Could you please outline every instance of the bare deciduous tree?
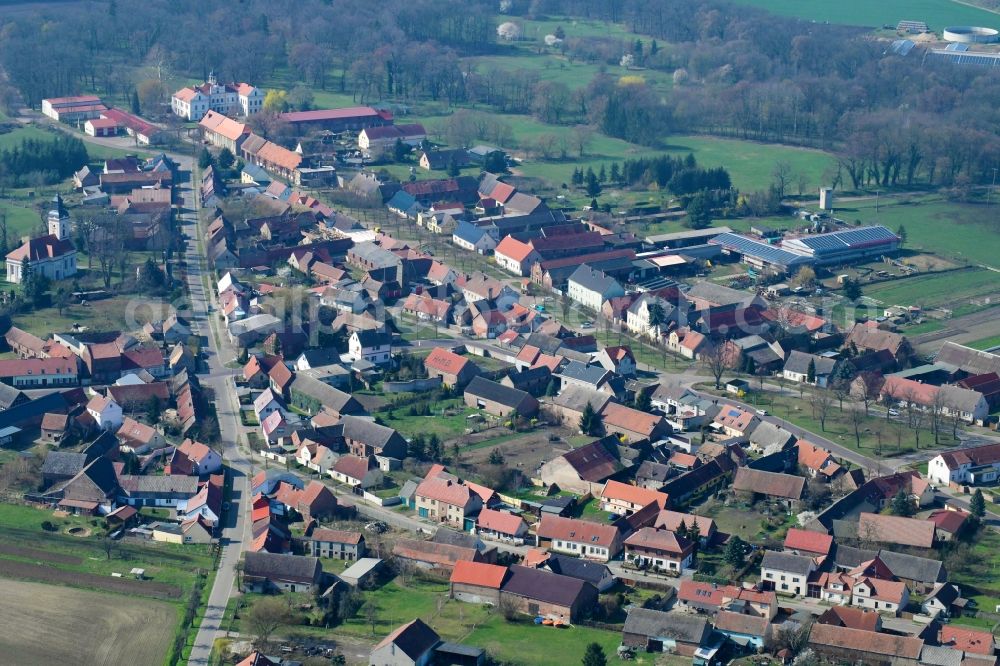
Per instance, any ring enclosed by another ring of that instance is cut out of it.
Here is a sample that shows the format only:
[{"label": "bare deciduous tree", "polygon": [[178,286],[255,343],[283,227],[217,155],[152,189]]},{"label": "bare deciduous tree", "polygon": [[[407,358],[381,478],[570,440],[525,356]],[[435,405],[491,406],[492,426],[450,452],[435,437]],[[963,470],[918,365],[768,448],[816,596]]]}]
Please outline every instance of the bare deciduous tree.
[{"label": "bare deciduous tree", "polygon": [[817,390],[813,395],[812,405],[815,414],[820,423],[821,431],[825,433],[825,424],[833,408],[834,396],[829,390]]},{"label": "bare deciduous tree", "polygon": [[733,365],[730,352],[726,343],[722,342],[709,346],[701,356],[701,360],[704,367],[710,372],[714,379],[716,390],[721,389],[721,379],[727,370],[731,369]]},{"label": "bare deciduous tree", "polygon": [[275,631],[290,622],[291,616],[287,602],[279,597],[264,597],[255,601],[246,618],[250,630],[256,638],[255,644],[259,646],[266,645]]}]

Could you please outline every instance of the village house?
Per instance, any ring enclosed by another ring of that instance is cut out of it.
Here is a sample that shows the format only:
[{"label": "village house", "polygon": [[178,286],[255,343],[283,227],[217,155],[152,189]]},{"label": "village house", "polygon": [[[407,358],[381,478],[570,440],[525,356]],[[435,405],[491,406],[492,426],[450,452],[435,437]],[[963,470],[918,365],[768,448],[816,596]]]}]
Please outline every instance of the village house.
[{"label": "village house", "polygon": [[935,536],[935,524],[930,521],[899,516],[862,512],[858,518],[857,533],[857,538],[864,542],[897,545],[918,548],[933,548]]},{"label": "village house", "polygon": [[482,255],[492,254],[497,246],[495,232],[491,234],[491,228],[486,226],[480,226],[461,219],[456,226],[452,235],[452,241],[458,247]]},{"label": "village house", "polygon": [[362,360],[370,362],[376,365],[384,365],[391,362],[391,338],[388,334],[371,330],[353,331],[348,341],[348,357],[354,361]]},{"label": "village house", "polygon": [[595,312],[599,312],[604,302],[612,298],[624,295],[625,291],[616,279],[583,263],[569,276],[567,284],[567,294],[570,299]]},{"label": "village house", "polygon": [[116,435],[120,443],[120,448],[124,451],[129,451],[141,455],[166,446],[166,442],[162,434],[152,427],[137,421],[129,417],[124,417],[122,425],[118,428]]},{"label": "village house", "polygon": [[457,562],[463,561],[486,562],[495,563],[495,557],[491,557],[474,547],[463,546],[418,539],[397,539],[392,552],[396,557],[411,563],[419,568],[451,572]]},{"label": "village house", "polygon": [[210,447],[202,443],[188,438],[176,447],[165,470],[166,474],[181,474],[201,477],[217,473],[222,470],[222,459],[220,454]]},{"label": "village house", "polygon": [[628,442],[634,443],[642,441],[656,442],[670,434],[671,428],[663,416],[644,412],[613,402],[608,402],[600,412],[603,429],[606,434],[623,436]]},{"label": "village house", "polygon": [[450,598],[469,603],[495,605],[499,604],[501,588],[509,570],[505,567],[486,563],[468,561],[458,561],[455,565],[450,577]]},{"label": "village house", "polygon": [[483,410],[490,414],[503,418],[509,416],[515,412],[521,417],[530,418],[537,413],[539,406],[538,401],[527,392],[514,389],[486,379],[480,376],[475,376],[464,390],[464,402],[467,406]]},{"label": "village house", "polygon": [[247,552],[244,556],[243,585],[244,591],[262,593],[274,591],[283,592],[317,592],[323,579],[323,568],[318,558],[265,552]]},{"label": "village house", "polygon": [[723,610],[719,610],[715,618],[715,630],[730,640],[755,650],[761,650],[771,637],[772,627],[769,618]]},{"label": "village house", "polygon": [[344,455],[337,459],[328,472],[334,480],[352,487],[359,487],[364,490],[378,487],[382,484],[383,476],[382,472],[370,457],[361,457],[353,455]]},{"label": "village house", "polygon": [[595,357],[595,361],[607,370],[623,377],[634,377],[636,373],[636,362],[630,347],[626,345],[621,346],[609,346],[601,349]]},{"label": "village house", "polygon": [[79,383],[78,358],[40,358],[6,359],[0,360],[0,382],[18,389],[26,389],[52,387],[74,386]]},{"label": "village house", "polygon": [[463,531],[467,529],[466,522],[481,511],[483,504],[482,498],[469,486],[455,479],[430,477],[423,480],[418,486],[415,493],[415,504],[417,513],[420,517],[447,524]]},{"label": "village house", "polygon": [[755,469],[748,467],[740,467],[736,472],[732,486],[733,491],[754,496],[762,496],[772,499],[782,500],[790,506],[802,499],[805,488],[805,478],[798,476]]},{"label": "village house", "polygon": [[810,576],[816,569],[816,563],[812,557],[791,554],[767,550],[761,563],[761,585],[767,589],[773,589],[780,594],[795,596],[807,596],[808,590],[808,580]]},{"label": "village house", "polygon": [[665,509],[668,499],[664,493],[613,480],[608,480],[600,494],[601,510],[623,516],[627,516],[654,502],[660,509]]},{"label": "village house", "polygon": [[512,236],[506,236],[496,247],[494,251],[494,258],[500,267],[509,272],[522,277],[530,275],[532,266],[541,260],[541,255],[529,244],[521,241]]},{"label": "village house", "polygon": [[669,530],[650,527],[643,527],[629,536],[624,542],[625,554],[625,561],[641,569],[649,568],[655,571],[663,571],[681,573],[693,564],[695,545],[690,540]]},{"label": "village house", "polygon": [[358,532],[321,528],[315,528],[311,534],[303,539],[308,554],[315,557],[323,557],[354,561],[365,556],[366,549],[364,536]]},{"label": "village house", "polygon": [[250,127],[229,118],[223,114],[210,110],[198,123],[206,140],[215,147],[228,149],[234,156],[238,156],[243,143],[251,133]]},{"label": "village house", "polygon": [[817,559],[819,565],[830,553],[833,546],[833,538],[830,534],[792,527],[787,531],[783,545],[784,552],[813,557]]},{"label": "village house", "polygon": [[407,442],[395,429],[378,424],[371,420],[357,416],[346,415],[341,418],[342,429],[341,433],[348,451],[354,455],[361,457],[376,456],[401,460],[406,457],[407,447]]},{"label": "village house", "polygon": [[244,82],[224,84],[219,83],[212,73],[206,82],[200,85],[184,87],[173,94],[171,100],[171,109],[174,114],[190,121],[199,121],[210,111],[224,114],[248,116],[262,111],[265,95],[262,90]]},{"label": "village house", "polygon": [[86,409],[87,413],[92,417],[100,429],[105,430],[116,431],[121,428],[124,421],[122,409],[112,398],[99,395],[96,395],[87,402]]},{"label": "village house", "polygon": [[429,355],[424,359],[424,365],[429,377],[440,377],[444,385],[451,387],[462,387],[469,383],[478,372],[478,368],[470,359],[440,347],[435,347]]},{"label": "village house", "polygon": [[360,131],[357,142],[359,148],[367,154],[378,158],[384,153],[392,151],[397,141],[411,147],[419,146],[427,137],[426,129],[418,123],[411,124],[387,125],[367,127]]},{"label": "village house", "polygon": [[694,657],[698,649],[708,644],[713,629],[705,618],[686,616],[633,606],[629,609],[622,632],[622,645],[644,652],[658,653],[665,652],[688,658]]},{"label": "village house", "polygon": [[612,476],[622,471],[624,467],[619,457],[617,445],[611,438],[603,438],[557,456],[543,464],[540,470],[540,477],[545,485],[556,485],[561,489],[580,494],[589,493],[598,494],[606,481]]},{"label": "village house", "polygon": [[751,411],[747,410],[728,404],[722,404],[715,418],[714,423],[719,427],[730,437],[741,437],[749,435],[755,427],[759,424],[760,420],[758,416]]},{"label": "village house", "polygon": [[692,538],[694,533],[699,534],[699,540],[702,545],[708,545],[715,535],[717,530],[715,522],[712,518],[670,510],[660,510],[656,515],[651,526],[657,529],[665,529],[676,533],[683,524],[689,531],[688,536]]},{"label": "village house", "polygon": [[829,624],[815,624],[810,632],[808,645],[820,658],[838,662],[877,664],[890,664],[894,666],[919,666],[921,653],[924,648],[924,641],[919,638],[908,637],[850,628]]},{"label": "village house", "polygon": [[578,579],[553,573],[548,571],[516,565],[512,565],[501,589],[501,596],[505,595],[517,600],[520,612],[535,617],[539,616],[568,623],[575,621],[597,603],[598,595],[596,588],[589,583]]},{"label": "village house", "polygon": [[499,541],[516,545],[523,545],[528,537],[528,526],[522,517],[505,511],[483,508],[476,519],[475,533],[485,539]]},{"label": "village house", "polygon": [[622,535],[618,527],[589,521],[562,517],[544,513],[537,529],[538,544],[553,551],[605,562],[615,558],[622,551]]},{"label": "village house", "polygon": [[971,485],[993,483],[1000,475],[1000,444],[988,444],[981,446],[948,450],[934,457],[929,461],[927,477],[930,482],[945,486]]},{"label": "village house", "polygon": [[[837,359],[803,352],[793,349],[785,361],[781,375],[787,380],[800,383],[810,383],[819,387],[827,387],[829,380],[837,365]],[[813,379],[809,380],[810,366]]]}]

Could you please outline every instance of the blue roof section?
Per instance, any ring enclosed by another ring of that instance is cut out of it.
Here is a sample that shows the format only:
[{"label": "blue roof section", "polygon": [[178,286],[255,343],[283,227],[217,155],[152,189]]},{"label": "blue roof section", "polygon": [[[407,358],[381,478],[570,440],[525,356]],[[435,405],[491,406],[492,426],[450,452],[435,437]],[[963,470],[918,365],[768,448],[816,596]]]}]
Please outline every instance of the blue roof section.
[{"label": "blue roof section", "polygon": [[485,228],[477,226],[467,221],[459,221],[454,231],[454,236],[471,244],[475,244],[487,233]]},{"label": "blue roof section", "polygon": [[954,52],[950,52],[943,50],[931,52],[935,58],[947,60],[953,64],[964,65],[995,66],[1000,66],[1000,54],[990,53]]},{"label": "blue roof section", "polygon": [[788,244],[804,246],[818,256],[825,254],[840,252],[853,248],[860,248],[873,245],[886,244],[899,241],[898,237],[886,227],[878,225],[876,226],[863,227],[811,236],[805,236],[787,241]]},{"label": "blue roof section", "polygon": [[760,241],[734,233],[724,233],[711,239],[709,243],[719,245],[730,251],[760,259],[766,263],[790,267],[811,262],[811,257],[800,255]]},{"label": "blue roof section", "polygon": [[905,57],[914,48],[915,44],[912,40],[906,39],[894,40],[889,49],[893,53]]}]

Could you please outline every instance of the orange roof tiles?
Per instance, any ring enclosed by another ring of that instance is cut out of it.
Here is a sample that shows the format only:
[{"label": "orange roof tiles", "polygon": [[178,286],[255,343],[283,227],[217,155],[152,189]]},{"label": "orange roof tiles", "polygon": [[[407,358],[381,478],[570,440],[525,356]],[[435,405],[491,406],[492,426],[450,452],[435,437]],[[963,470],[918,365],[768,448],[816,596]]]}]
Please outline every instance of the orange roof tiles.
[{"label": "orange roof tiles", "polygon": [[461,560],[456,562],[450,578],[450,584],[463,584],[489,588],[499,590],[507,573],[507,567],[465,560]]},{"label": "orange roof tiles", "polygon": [[833,537],[829,534],[796,528],[790,528],[786,534],[784,545],[785,550],[797,550],[824,556],[829,554],[833,541]]},{"label": "orange roof tiles", "polygon": [[632,485],[609,479],[605,485],[601,495],[604,500],[618,500],[643,507],[651,503],[657,503],[661,509],[667,505],[668,495],[661,492]]}]

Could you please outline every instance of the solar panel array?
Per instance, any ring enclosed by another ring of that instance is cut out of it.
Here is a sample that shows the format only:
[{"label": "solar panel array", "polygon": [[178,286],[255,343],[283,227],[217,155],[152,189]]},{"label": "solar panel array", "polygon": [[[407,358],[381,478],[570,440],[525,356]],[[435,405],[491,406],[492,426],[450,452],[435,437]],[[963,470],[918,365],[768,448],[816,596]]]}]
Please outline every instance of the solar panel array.
[{"label": "solar panel array", "polygon": [[724,233],[710,240],[710,243],[720,245],[728,250],[744,255],[759,259],[765,263],[790,267],[795,265],[809,262],[809,258],[741,235],[730,233]]},{"label": "solar panel array", "polygon": [[904,39],[893,41],[889,49],[893,53],[904,57],[915,47],[915,43],[912,40]]},{"label": "solar panel array", "polygon": [[838,252],[861,246],[883,243],[887,244],[897,241],[898,237],[886,227],[879,225],[850,229],[812,236],[806,236],[782,242],[783,247],[794,252],[800,247],[816,255],[820,255]]},{"label": "solar panel array", "polygon": [[942,50],[940,51],[933,51],[932,55],[941,60],[946,60],[953,64],[987,66],[989,67],[1000,66],[1000,54],[963,52],[950,52]]},{"label": "solar panel array", "polygon": [[966,52],[969,48],[968,44],[960,43],[953,43],[948,45],[945,49],[946,51],[955,52]]}]

